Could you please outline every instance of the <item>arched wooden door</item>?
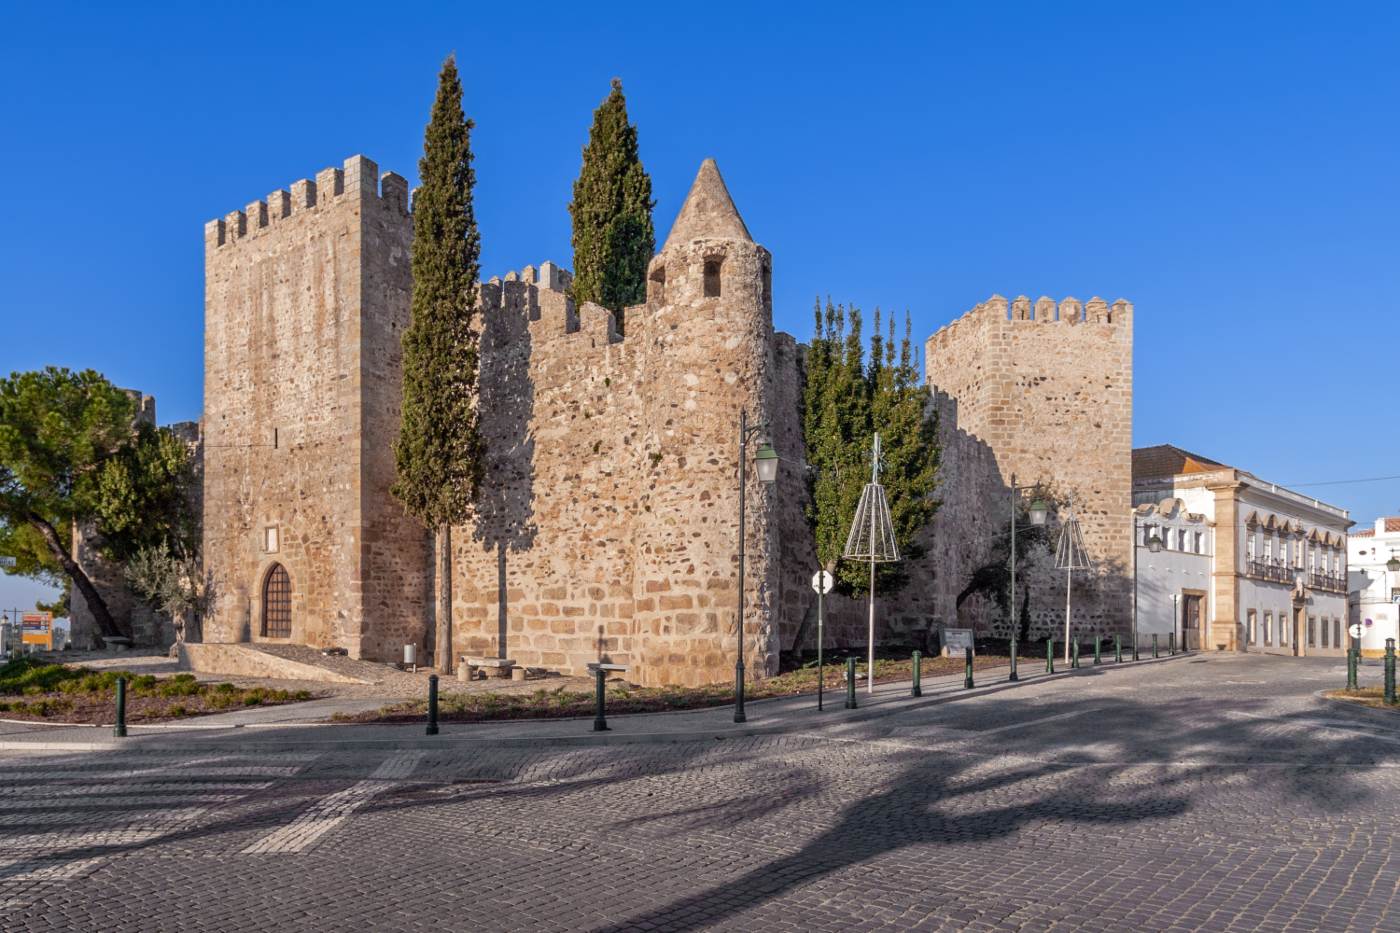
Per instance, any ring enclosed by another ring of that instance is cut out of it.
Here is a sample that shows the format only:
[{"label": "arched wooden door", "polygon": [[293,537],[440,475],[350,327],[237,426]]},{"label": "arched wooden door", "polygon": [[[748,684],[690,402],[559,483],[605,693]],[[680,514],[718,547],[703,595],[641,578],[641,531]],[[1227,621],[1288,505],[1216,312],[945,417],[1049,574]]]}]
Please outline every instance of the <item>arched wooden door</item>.
[{"label": "arched wooden door", "polygon": [[261,632],[262,637],[279,638],[287,638],[291,636],[291,588],[290,578],[284,567],[279,563],[272,566],[267,573],[263,586]]}]

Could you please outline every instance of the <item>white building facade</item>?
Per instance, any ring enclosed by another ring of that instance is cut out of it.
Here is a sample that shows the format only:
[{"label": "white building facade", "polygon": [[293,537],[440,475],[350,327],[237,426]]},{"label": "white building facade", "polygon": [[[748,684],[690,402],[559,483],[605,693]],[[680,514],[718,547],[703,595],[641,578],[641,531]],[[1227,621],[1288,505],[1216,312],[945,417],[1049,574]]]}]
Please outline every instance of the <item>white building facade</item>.
[{"label": "white building facade", "polygon": [[1183,499],[1169,498],[1157,503],[1140,505],[1134,509],[1136,587],[1135,600],[1139,646],[1149,646],[1155,634],[1159,646],[1165,648],[1173,637],[1177,645],[1189,645],[1192,640],[1189,633],[1195,631],[1197,647],[1204,620],[1210,617],[1209,600],[1213,558],[1213,528],[1204,514],[1189,512]]},{"label": "white building facade", "polygon": [[1184,511],[1200,515],[1213,531],[1210,580],[1199,629],[1188,618],[1180,622],[1189,649],[1250,651],[1297,656],[1344,655],[1347,644],[1347,569],[1346,533],[1351,524],[1348,511],[1259,478],[1253,474],[1168,445],[1134,450],[1134,507],[1161,503],[1165,499],[1179,500]]},{"label": "white building facade", "polygon": [[1383,517],[1376,520],[1373,527],[1353,532],[1348,537],[1348,556],[1350,600],[1350,621],[1361,626],[1361,649],[1364,657],[1383,657],[1386,639],[1400,639],[1400,570],[1392,570],[1386,565],[1393,559],[1400,559],[1400,517]]}]

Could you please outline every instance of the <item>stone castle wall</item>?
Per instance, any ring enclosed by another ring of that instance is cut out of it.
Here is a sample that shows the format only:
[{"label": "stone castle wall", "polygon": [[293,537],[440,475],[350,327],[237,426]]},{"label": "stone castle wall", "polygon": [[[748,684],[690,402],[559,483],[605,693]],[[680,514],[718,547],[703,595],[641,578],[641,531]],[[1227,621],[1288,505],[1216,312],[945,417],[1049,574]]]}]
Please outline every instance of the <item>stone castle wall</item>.
[{"label": "stone castle wall", "polygon": [[[752,243],[711,240],[671,247],[653,261],[648,301],[626,310],[627,332],[624,340],[610,311],[588,303],[576,309],[566,293],[569,274],[549,263],[482,285],[481,415],[488,459],[476,521],[454,532],[454,648],[458,653],[510,657],[519,663],[581,673],[594,660],[626,664],[636,682],[700,684],[733,677],[736,614],[737,434],[741,406],[756,424],[766,418],[773,386],[769,254]],[[749,471],[745,627],[748,666],[753,672],[776,671],[778,646],[773,625],[772,494],[754,481]],[[721,260],[721,297],[703,296],[705,260]]]},{"label": "stone castle wall", "polygon": [[[1125,631],[1130,621],[1131,521],[1124,503],[1131,503],[1132,346],[1133,306],[1122,299],[1110,305],[1097,297],[1083,304],[1070,297],[1057,304],[1048,298],[1008,301],[996,295],[927,339],[926,372],[940,411],[940,436],[944,444],[941,494],[944,504],[933,530],[935,547],[947,564],[933,597],[938,616],[958,619],[952,602],[975,567],[986,559],[987,545],[1009,522],[1011,476],[1021,485],[1044,483],[1059,497],[1071,497],[1096,572],[1075,584],[1074,622],[1083,632]],[[1063,625],[1064,582],[1043,562],[1020,568],[1017,583],[1033,587],[1032,633],[1054,632]],[[986,602],[965,604],[961,622],[1003,631],[1004,622]]]},{"label": "stone castle wall", "polygon": [[[206,225],[204,560],[219,596],[203,630],[208,641],[261,641],[263,584],[274,563],[286,568],[292,583],[291,643],[345,647],[354,656],[389,658],[403,641],[421,639],[428,591],[426,536],[386,495],[393,473],[392,439],[397,429],[400,393],[399,336],[408,319],[411,227],[405,179],[388,172],[379,184],[375,163],[359,156]],[[277,551],[267,550],[266,529],[277,528]]]}]

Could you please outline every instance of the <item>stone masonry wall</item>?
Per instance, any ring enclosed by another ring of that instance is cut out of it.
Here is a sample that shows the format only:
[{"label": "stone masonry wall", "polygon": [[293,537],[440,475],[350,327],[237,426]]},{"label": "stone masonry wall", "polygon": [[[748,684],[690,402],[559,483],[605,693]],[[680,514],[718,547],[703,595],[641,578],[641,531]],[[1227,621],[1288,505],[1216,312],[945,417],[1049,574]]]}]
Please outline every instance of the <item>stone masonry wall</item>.
[{"label": "stone masonry wall", "polygon": [[[945,457],[940,493],[945,505],[934,528],[935,546],[948,563],[935,597],[941,618],[956,618],[951,602],[972,570],[987,555],[967,541],[989,541],[1007,522],[1012,474],[1020,484],[1044,483],[1059,496],[1071,496],[1096,573],[1075,583],[1074,624],[1084,633],[1125,631],[1130,621],[1131,521],[1126,507],[1131,503],[1132,305],[1120,299],[1111,306],[1097,297],[1088,302],[1017,299],[1011,303],[995,295],[927,340],[926,374],[939,402]],[[1063,623],[1064,578],[1042,565],[1021,568],[1018,582],[1033,587],[1032,633],[1056,632]],[[989,618],[987,605],[979,618],[961,618],[985,629],[1005,630],[1003,618]]]},{"label": "stone masonry wall", "polygon": [[[590,303],[576,309],[566,293],[569,274],[550,263],[483,284],[481,417],[489,457],[476,521],[454,532],[454,649],[460,654],[511,657],[519,663],[579,673],[597,659],[630,665],[629,679],[643,683],[704,683],[733,677],[736,608],[737,432],[740,406],[747,406],[755,424],[766,416],[770,391],[771,311],[767,297],[768,253],[751,243],[705,241],[666,251],[653,262],[653,286],[646,304],[626,309],[627,335],[624,341],[610,312]],[[749,481],[746,646],[751,672],[776,672],[778,647],[771,617],[776,565],[768,560],[773,535],[768,492],[753,480]],[[722,256],[722,298],[702,295],[704,261]]]},{"label": "stone masonry wall", "polygon": [[[292,643],[344,647],[354,656],[388,657],[397,642],[421,638],[427,595],[425,536],[387,497],[399,403],[398,335],[408,318],[410,220],[404,179],[386,172],[380,192],[375,163],[359,155],[319,174],[206,225],[205,442],[204,561],[220,595],[203,632],[207,641],[262,641],[262,586],[274,562],[285,566],[292,583]],[[265,548],[268,527],[278,528],[277,552]]]}]

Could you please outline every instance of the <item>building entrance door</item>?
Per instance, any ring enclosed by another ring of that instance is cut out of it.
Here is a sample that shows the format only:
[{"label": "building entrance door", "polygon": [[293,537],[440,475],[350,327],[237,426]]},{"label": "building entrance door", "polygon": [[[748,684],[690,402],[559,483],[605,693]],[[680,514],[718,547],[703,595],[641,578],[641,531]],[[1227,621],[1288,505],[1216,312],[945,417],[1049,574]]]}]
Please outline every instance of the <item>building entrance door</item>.
[{"label": "building entrance door", "polygon": [[1301,656],[1305,653],[1303,645],[1303,609],[1295,607],[1293,611],[1292,628],[1292,654],[1295,656]]},{"label": "building entrance door", "polygon": [[1182,636],[1183,648],[1189,651],[1200,650],[1201,638],[1201,613],[1202,597],[1198,595],[1185,595],[1183,599],[1182,614]]}]

